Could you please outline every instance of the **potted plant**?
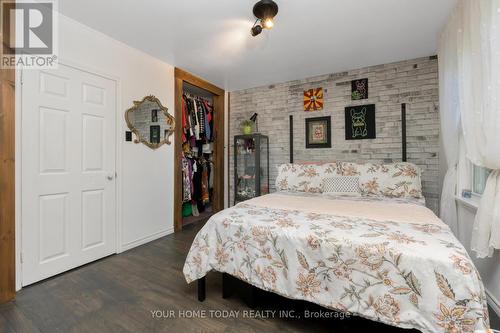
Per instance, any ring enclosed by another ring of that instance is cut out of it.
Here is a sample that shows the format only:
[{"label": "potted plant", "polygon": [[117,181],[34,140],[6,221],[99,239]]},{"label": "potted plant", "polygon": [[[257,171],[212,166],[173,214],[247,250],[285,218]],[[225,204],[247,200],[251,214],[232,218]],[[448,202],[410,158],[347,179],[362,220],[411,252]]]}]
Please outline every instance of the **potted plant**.
[{"label": "potted plant", "polygon": [[243,134],[248,135],[252,134],[253,130],[253,122],[250,120],[243,120],[240,125],[243,132]]}]

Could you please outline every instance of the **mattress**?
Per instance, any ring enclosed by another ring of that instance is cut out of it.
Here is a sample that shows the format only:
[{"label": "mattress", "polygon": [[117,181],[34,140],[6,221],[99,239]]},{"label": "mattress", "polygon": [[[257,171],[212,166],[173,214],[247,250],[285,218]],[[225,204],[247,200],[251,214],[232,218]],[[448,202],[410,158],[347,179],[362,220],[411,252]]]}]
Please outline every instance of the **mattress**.
[{"label": "mattress", "polygon": [[373,197],[339,197],[314,194],[279,192],[249,200],[215,214],[198,233],[187,256],[183,272],[188,283],[203,277],[211,270],[227,273],[257,287],[294,299],[306,300],[334,310],[344,311],[373,320],[403,328],[414,328],[424,332],[487,332],[489,325],[486,297],[481,279],[466,251],[446,225],[419,201]]}]

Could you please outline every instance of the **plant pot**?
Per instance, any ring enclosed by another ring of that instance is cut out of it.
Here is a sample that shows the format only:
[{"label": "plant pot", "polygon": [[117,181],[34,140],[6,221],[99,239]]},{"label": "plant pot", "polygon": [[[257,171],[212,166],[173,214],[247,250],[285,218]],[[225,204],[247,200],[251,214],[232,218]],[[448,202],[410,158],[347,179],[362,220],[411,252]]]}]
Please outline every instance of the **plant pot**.
[{"label": "plant pot", "polygon": [[243,126],[242,128],[243,134],[248,135],[252,134],[253,130],[254,129],[250,126]]}]

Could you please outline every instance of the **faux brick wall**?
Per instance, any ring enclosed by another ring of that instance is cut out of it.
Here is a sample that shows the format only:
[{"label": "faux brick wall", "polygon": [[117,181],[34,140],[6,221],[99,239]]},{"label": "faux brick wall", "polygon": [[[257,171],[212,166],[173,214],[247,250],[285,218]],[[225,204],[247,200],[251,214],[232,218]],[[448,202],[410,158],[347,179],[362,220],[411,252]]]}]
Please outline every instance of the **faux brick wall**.
[{"label": "faux brick wall", "polygon": [[[427,206],[437,213],[439,205],[438,171],[439,165],[439,152],[438,67],[437,59],[428,57],[369,67],[266,86],[231,92],[230,105],[230,136],[241,133],[240,122],[245,119],[249,119],[254,112],[259,113],[259,132],[269,136],[270,144],[270,184],[272,192],[277,174],[276,165],[289,162],[289,115],[293,115],[294,139],[294,161],[353,161],[388,162],[401,160],[401,103],[407,103],[407,135],[408,161],[416,164],[423,170],[422,183]],[[345,106],[376,104],[376,139],[345,141]],[[305,149],[305,118],[331,115],[332,131],[332,149]],[[322,86],[324,90],[324,107],[322,111],[310,112],[303,112],[303,91]],[[369,78],[369,99],[351,101],[351,79]],[[233,141],[230,137],[230,204],[233,205]]]}]

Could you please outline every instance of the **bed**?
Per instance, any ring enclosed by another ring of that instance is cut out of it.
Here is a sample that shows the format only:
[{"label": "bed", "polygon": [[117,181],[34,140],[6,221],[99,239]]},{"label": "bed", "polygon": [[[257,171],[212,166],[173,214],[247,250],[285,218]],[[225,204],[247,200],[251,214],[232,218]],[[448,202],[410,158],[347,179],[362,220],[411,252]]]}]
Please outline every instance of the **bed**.
[{"label": "bed", "polygon": [[[291,180],[290,174],[281,171],[277,181],[278,192],[252,199],[215,214],[198,233],[187,256],[183,272],[188,283],[202,278],[211,270],[229,274],[251,285],[289,298],[309,301],[334,310],[345,311],[368,319],[403,328],[413,328],[425,332],[486,332],[489,327],[487,304],[481,279],[466,251],[449,229],[432,211],[425,207],[423,199],[412,184],[419,183],[420,179],[409,182],[394,176],[410,164],[399,164],[395,167],[343,164],[323,168],[318,172],[305,170],[316,166],[301,167],[290,165],[286,168],[300,169],[296,178],[307,177],[307,185],[300,179]],[[362,179],[359,187],[364,187],[365,195],[349,196],[322,193],[317,184],[328,168],[343,175],[353,173]],[[378,181],[376,191],[381,191],[387,195],[367,195],[374,187],[365,186],[374,179]],[[403,172],[402,177],[419,178],[419,173],[409,175]],[[395,191],[394,184],[402,184],[402,188]],[[393,185],[383,184],[385,176]],[[394,195],[388,197],[387,186]],[[412,195],[397,195],[404,192]]]}]

